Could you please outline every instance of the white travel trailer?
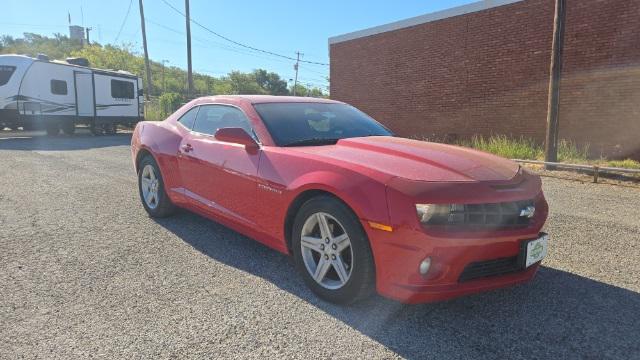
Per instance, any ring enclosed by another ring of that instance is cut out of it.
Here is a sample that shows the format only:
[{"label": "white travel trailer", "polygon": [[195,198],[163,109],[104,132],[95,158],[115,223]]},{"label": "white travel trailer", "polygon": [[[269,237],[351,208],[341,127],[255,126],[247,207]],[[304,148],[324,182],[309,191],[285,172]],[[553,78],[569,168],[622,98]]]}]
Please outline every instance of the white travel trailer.
[{"label": "white travel trailer", "polygon": [[142,79],[132,74],[122,71],[105,70],[90,68],[86,59],[76,58],[65,61],[49,60],[46,56],[40,55],[36,58],[19,55],[0,55],[0,129],[4,127],[30,129],[46,129],[48,135],[57,135],[61,129],[66,134],[74,134],[76,124],[87,124],[94,134],[115,133],[117,125],[133,125],[143,119]]}]

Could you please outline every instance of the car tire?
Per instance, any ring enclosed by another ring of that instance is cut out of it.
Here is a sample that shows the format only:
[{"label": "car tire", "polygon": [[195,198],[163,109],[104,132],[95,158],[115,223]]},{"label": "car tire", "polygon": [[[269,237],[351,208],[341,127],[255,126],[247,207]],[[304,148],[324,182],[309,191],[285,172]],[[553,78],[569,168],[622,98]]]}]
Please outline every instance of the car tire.
[{"label": "car tire", "polygon": [[[374,261],[368,238],[360,222],[354,212],[338,199],[330,196],[317,196],[304,203],[298,212],[294,222],[292,234],[292,247],[295,264],[308,287],[320,298],[330,302],[341,304],[349,304],[363,299],[371,295],[375,287],[375,270]],[[323,233],[321,227],[328,229]],[[319,238],[323,243],[316,243]],[[346,248],[345,241],[350,242]],[[344,238],[346,233],[346,240],[339,240]],[[331,236],[326,236],[327,231]]]},{"label": "car tire", "polygon": [[145,209],[150,216],[158,218],[170,216],[174,213],[176,208],[169,198],[166,192],[163,179],[158,165],[152,156],[146,155],[140,162],[138,166],[138,184],[140,199]]}]

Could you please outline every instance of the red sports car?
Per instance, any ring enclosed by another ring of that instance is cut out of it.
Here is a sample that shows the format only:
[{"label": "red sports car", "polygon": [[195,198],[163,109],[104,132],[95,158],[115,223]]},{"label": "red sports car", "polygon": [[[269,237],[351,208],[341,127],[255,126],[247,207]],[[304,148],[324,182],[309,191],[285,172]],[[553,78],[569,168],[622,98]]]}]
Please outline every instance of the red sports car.
[{"label": "red sports car", "polygon": [[195,99],[162,122],[139,122],[132,137],[132,157],[138,175],[140,198],[145,209],[153,217],[169,216],[177,206],[191,210],[224,224],[281,252],[292,255],[305,282],[318,296],[331,302],[346,303],[366,297],[374,290],[387,297],[410,303],[436,301],[525,282],[533,277],[547,251],[548,236],[540,231],[549,212],[538,178],[515,163],[493,155],[465,148],[396,137],[385,127],[354,107],[338,101],[297,97],[247,96],[218,96]]}]

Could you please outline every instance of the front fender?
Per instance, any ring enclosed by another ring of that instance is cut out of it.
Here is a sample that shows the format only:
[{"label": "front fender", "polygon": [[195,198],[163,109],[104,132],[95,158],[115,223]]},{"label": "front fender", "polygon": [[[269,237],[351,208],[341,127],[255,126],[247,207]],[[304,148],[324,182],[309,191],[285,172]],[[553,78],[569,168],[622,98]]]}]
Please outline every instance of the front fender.
[{"label": "front fender", "polygon": [[388,224],[389,218],[386,197],[386,186],[365,176],[355,173],[348,173],[325,170],[321,170],[303,174],[297,178],[290,184],[289,189],[292,201],[303,193],[310,190],[321,190],[332,194],[343,201],[354,211],[358,218],[364,221],[373,221]]}]

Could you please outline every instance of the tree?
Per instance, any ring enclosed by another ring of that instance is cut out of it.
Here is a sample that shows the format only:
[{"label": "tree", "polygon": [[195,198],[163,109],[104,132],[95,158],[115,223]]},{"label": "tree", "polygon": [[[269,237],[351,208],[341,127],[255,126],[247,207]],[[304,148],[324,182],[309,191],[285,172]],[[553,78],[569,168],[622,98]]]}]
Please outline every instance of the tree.
[{"label": "tree", "polygon": [[[25,33],[22,38],[14,38],[10,36],[0,36],[0,54],[13,53],[34,56],[40,53],[48,55],[52,59],[63,60],[68,57],[82,57],[87,58],[92,67],[127,71],[138,76],[144,76],[144,61],[142,56],[134,50],[132,45],[115,46],[107,44],[103,46],[95,42],[88,46],[83,46],[80,41],[72,40],[64,35],[56,34],[52,37],[31,33]],[[194,73],[194,86],[197,95],[220,94],[255,94],[288,95],[287,82],[277,74],[263,69],[257,69],[250,72],[231,71],[228,75],[216,78],[209,75]],[[174,93],[186,98],[187,94],[186,85],[186,71],[174,66],[164,67],[164,86],[154,86],[152,96],[159,96],[165,93]],[[160,62],[151,61],[152,83],[157,84],[163,84],[162,77],[163,67]],[[309,89],[298,83],[297,91],[298,95],[327,96],[319,89]],[[156,111],[159,115],[162,110]]]},{"label": "tree", "polygon": [[289,91],[287,87],[287,82],[281,79],[279,75],[275,73],[267,71],[263,69],[256,69],[253,73],[258,84],[265,92],[271,95],[289,95]]},{"label": "tree", "polygon": [[266,94],[267,92],[257,83],[256,78],[254,73],[244,73],[237,71],[233,71],[226,77],[231,83],[231,87],[234,94]]}]

